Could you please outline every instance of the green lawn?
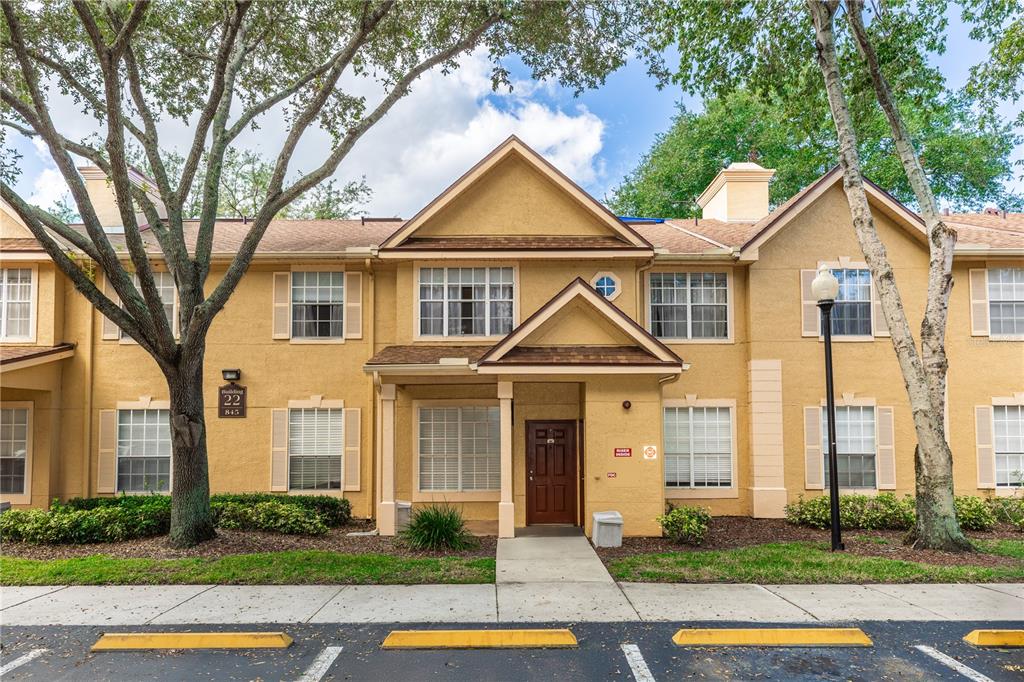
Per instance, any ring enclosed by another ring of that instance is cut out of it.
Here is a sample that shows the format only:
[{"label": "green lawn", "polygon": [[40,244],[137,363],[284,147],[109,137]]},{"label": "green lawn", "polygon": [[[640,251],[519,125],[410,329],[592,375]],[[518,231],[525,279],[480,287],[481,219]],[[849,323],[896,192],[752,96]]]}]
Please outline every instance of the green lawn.
[{"label": "green lawn", "polygon": [[491,558],[410,558],[376,554],[343,554],[325,551],[286,551],[279,552],[226,556],[218,558],[149,559],[137,558],[113,558],[105,555],[53,560],[40,560],[0,557],[0,585],[37,585],[170,584],[408,584],[431,583],[495,583],[495,560]]},{"label": "green lawn", "polygon": [[[615,580],[641,582],[725,582],[769,584],[947,582],[1015,582],[1024,580],[1024,561],[1018,566],[942,566],[875,557],[866,557],[830,552],[827,543],[807,542],[788,542],[767,544],[720,551],[700,551],[636,555],[611,561],[609,569]],[[981,551],[1024,559],[1024,541],[1002,540],[979,543]]]}]

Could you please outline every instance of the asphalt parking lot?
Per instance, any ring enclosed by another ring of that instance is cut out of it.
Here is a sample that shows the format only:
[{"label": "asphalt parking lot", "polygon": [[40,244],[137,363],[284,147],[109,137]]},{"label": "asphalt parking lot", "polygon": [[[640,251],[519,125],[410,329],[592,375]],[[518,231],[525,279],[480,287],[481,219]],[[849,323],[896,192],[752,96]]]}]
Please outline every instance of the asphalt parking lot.
[{"label": "asphalt parking lot", "polygon": [[[295,680],[310,682],[322,680],[630,680],[867,680],[1024,680],[1024,649],[980,649],[964,642],[961,637],[976,628],[1022,629],[1024,623],[918,622],[856,622],[873,639],[873,647],[816,647],[802,648],[736,647],[679,648],[670,639],[680,627],[752,627],[745,623],[690,623],[631,623],[567,625],[578,638],[578,647],[565,649],[435,650],[381,650],[381,643],[391,630],[477,628],[481,625],[313,625],[151,626],[114,628],[42,626],[3,627],[0,672],[5,682],[19,680]],[[197,650],[89,652],[103,632],[192,632],[201,630],[222,632],[282,630],[291,636],[295,643],[283,650]],[[918,646],[930,647],[940,658],[920,650]]]}]

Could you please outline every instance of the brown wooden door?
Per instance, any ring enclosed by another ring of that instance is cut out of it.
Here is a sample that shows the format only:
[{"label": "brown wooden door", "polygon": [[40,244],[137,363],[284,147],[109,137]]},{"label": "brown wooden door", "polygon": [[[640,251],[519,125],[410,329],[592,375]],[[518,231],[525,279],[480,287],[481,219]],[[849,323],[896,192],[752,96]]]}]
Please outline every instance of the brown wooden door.
[{"label": "brown wooden door", "polygon": [[527,431],[527,524],[576,524],[576,426],[574,421],[528,421],[526,425]]}]

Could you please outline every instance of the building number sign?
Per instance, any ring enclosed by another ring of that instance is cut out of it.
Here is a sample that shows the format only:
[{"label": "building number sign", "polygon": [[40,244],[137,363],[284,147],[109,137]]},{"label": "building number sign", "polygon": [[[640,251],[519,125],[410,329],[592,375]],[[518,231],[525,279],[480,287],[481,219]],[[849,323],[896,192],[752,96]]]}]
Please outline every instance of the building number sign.
[{"label": "building number sign", "polygon": [[218,398],[218,417],[223,418],[242,418],[246,417],[247,393],[247,387],[232,383],[219,387]]}]

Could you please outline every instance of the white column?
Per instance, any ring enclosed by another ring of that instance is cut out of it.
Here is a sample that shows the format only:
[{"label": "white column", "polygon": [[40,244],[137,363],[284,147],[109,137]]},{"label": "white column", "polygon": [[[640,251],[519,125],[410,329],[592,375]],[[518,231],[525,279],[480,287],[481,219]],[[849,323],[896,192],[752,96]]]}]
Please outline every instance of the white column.
[{"label": "white column", "polygon": [[381,418],[382,422],[381,437],[382,442],[381,457],[381,499],[377,511],[377,525],[379,533],[383,536],[393,536],[396,532],[395,477],[395,410],[396,388],[395,384],[381,384]]},{"label": "white column", "polygon": [[501,494],[498,509],[498,535],[502,538],[509,538],[514,537],[515,516],[512,485],[513,477],[513,460],[512,453],[513,431],[512,409],[513,387],[512,382],[500,381],[497,385],[497,394],[500,405],[500,454]]}]

